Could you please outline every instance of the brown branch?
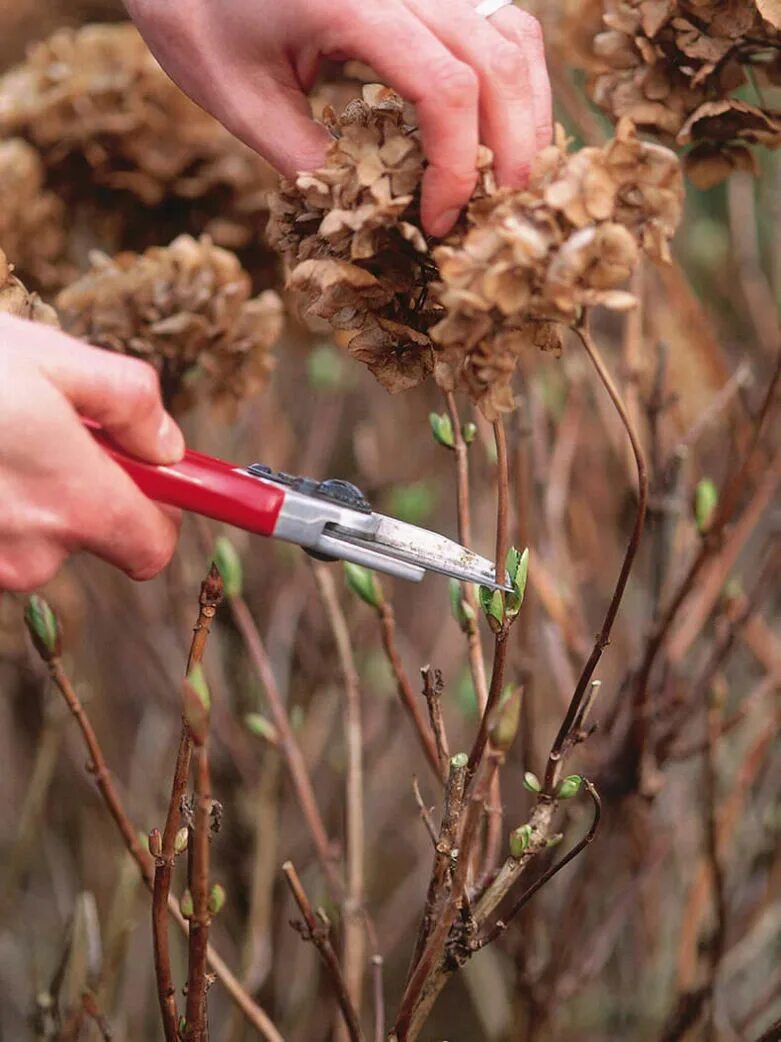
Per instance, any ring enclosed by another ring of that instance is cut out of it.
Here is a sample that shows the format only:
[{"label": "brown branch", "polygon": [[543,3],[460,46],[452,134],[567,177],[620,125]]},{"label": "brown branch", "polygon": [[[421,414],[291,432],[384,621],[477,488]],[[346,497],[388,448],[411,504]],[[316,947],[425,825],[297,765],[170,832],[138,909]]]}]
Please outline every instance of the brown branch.
[{"label": "brown branch", "polygon": [[594,839],[600,824],[602,809],[601,799],[595,787],[588,779],[584,778],[583,783],[592,801],[594,809],[592,821],[587,833],[561,860],[550,867],[516,899],[507,915],[497,921],[493,928],[476,942],[476,947],[481,948],[491,943],[504,933],[512,921],[535,894],[568,864],[576,858]]},{"label": "brown branch", "polygon": [[396,644],[396,633],[395,616],[392,605],[384,598],[376,609],[380,621],[382,645],[394,676],[399,697],[410,718],[427,761],[440,781],[444,778],[434,737],[427,723],[421,707],[402,663]]},{"label": "brown branch", "polygon": [[448,762],[450,758],[448,741],[442,711],[442,703],[443,681],[441,671],[432,669],[428,664],[420,670],[423,682],[423,693],[428,708],[429,720],[434,739],[441,778],[447,778]]},{"label": "brown branch", "polygon": [[[168,900],[175,860],[175,841],[181,818],[181,810],[188,779],[192,747],[190,730],[183,716],[171,792],[162,837],[160,855],[155,861],[152,907],[152,924],[154,959],[158,997],[166,1042],[176,1042],[179,1036],[177,1003],[170,958],[168,930]],[[187,674],[202,661],[211,625],[223,596],[223,582],[217,567],[213,562],[199,590],[199,609],[187,661]]]},{"label": "brown branch", "polygon": [[[496,420],[493,425],[497,454],[497,508],[495,576],[497,584],[504,585],[506,572],[505,564],[509,545],[509,473],[506,438],[502,420]],[[479,726],[469,757],[468,773],[471,778],[475,775],[484,754],[493,713],[499,701],[503,687],[507,652],[508,623],[505,619],[495,636],[494,659],[488,695]],[[501,804],[500,795],[496,786],[491,798],[497,806]],[[502,592],[502,604],[505,598]]]},{"label": "brown branch", "polygon": [[289,888],[304,919],[304,924],[291,924],[299,930],[303,939],[311,941],[315,946],[327,970],[346,1024],[351,1042],[362,1042],[362,1035],[356,1011],[352,1003],[336,952],[330,940],[330,924],[322,911],[316,917],[293,863],[287,860],[282,866]]},{"label": "brown branch", "polygon": [[374,1009],[374,1042],[385,1042],[385,1025],[386,1021],[383,982],[383,957],[376,954],[371,958],[372,966]]},{"label": "brown branch", "polygon": [[264,644],[246,603],[241,596],[232,596],[228,601],[236,627],[243,639],[251,661],[263,686],[273,721],[279,733],[279,747],[285,760],[299,805],[313,842],[317,858],[334,894],[338,897],[344,892],[344,885],[335,866],[331,845],[317,804],[311,779],[299,745],[290,723],[286,707],[276,682]]},{"label": "brown branch", "polygon": [[[105,804],[119,830],[126,847],[137,866],[144,884],[151,893],[154,879],[152,859],[139,843],[138,834],[126,813],[114,786],[92,726],[58,658],[54,658],[47,664],[53,679],[78,723],[91,758],[91,763],[100,765],[97,771],[92,770]],[[256,1029],[269,1042],[284,1042],[283,1037],[263,1009],[249,996],[218,953],[209,945],[208,952],[209,965],[233,1001],[241,1010],[250,1025]],[[187,923],[181,915],[176,898],[169,894],[168,909],[186,935],[188,931]]]},{"label": "brown branch", "polygon": [[734,514],[754,463],[754,457],[760,442],[781,378],[781,350],[776,357],[775,367],[755,423],[750,443],[737,468],[726,480],[705,537],[687,572],[660,618],[647,643],[641,663],[634,677],[633,708],[633,722],[630,734],[634,756],[637,761],[644,751],[648,736],[649,723],[648,716],[649,685],[652,671],[659,653],[684,603],[693,589],[702,568],[718,546],[725,528]]},{"label": "brown branch", "polygon": [[709,868],[715,927],[708,945],[708,964],[709,976],[707,983],[709,994],[707,1038],[714,1040],[713,1007],[717,976],[724,950],[726,935],[727,914],[724,871],[719,849],[717,812],[718,802],[718,780],[716,758],[716,746],[721,714],[715,706],[707,705],[705,717],[705,751],[703,759],[703,784],[706,863]]},{"label": "brown branch", "polygon": [[[460,544],[472,548],[471,511],[469,484],[468,447],[463,437],[461,422],[453,392],[448,392],[445,397],[453,431],[456,462],[458,531]],[[474,586],[470,584],[461,584],[464,598],[471,609],[470,617],[466,622],[466,630],[469,664],[478,708],[483,713],[488,700],[488,691],[484,658],[478,623],[479,609]]]},{"label": "brown branch", "polygon": [[413,777],[413,791],[415,799],[420,815],[422,821],[435,847],[438,839],[438,834],[433,822],[430,809],[424,802],[420,789],[417,777]]},{"label": "brown branch", "polygon": [[608,644],[639,545],[644,525],[648,494],[648,479],[644,455],[636,432],[617,389],[588,328],[586,316],[583,321],[574,328],[586,351],[622,422],[630,442],[636,463],[638,483],[638,501],[635,519],[620,572],[601,628],[589,658],[583,667],[570,703],[550,752],[545,775],[544,790],[551,794],[555,788],[567,743],[573,739],[573,727],[579,718],[581,704],[589,692],[591,679],[604,650]]},{"label": "brown branch", "polygon": [[208,1038],[206,999],[208,981],[206,972],[208,936],[211,917],[209,907],[209,837],[212,802],[208,753],[208,713],[205,713],[203,729],[197,733],[193,729],[194,753],[194,790],[195,802],[189,849],[189,879],[193,910],[189,925],[188,946],[188,977],[184,1036],[187,1042],[205,1042]]},{"label": "brown branch", "polygon": [[343,956],[345,986],[352,1006],[360,1019],[366,950],[366,939],[364,925],[364,863],[365,829],[363,799],[362,728],[359,682],[348,628],[338,597],[332,571],[327,564],[313,563],[313,573],[337,649],[344,686],[344,721],[347,758],[346,777],[346,889],[343,905],[344,939]]}]

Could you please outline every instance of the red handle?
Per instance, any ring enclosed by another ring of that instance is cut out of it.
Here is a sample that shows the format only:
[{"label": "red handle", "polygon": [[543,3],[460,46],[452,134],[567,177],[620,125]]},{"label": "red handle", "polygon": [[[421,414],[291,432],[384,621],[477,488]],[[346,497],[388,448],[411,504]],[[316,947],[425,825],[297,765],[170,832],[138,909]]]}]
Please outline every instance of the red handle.
[{"label": "red handle", "polygon": [[284,498],[284,490],[247,473],[226,462],[188,449],[183,459],[174,465],[160,466],[147,463],[128,454],[113,442],[107,434],[88,421],[87,426],[97,441],[129,475],[146,495],[155,501],[200,514],[261,535],[272,535]]}]

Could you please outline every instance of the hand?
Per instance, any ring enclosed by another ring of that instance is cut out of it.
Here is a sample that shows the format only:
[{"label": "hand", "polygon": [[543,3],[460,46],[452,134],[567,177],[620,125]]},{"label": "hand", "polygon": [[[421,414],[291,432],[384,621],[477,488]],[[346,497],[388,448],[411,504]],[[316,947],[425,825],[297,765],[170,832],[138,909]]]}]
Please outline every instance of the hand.
[{"label": "hand", "polygon": [[522,187],[535,152],[549,143],[551,132],[551,100],[540,26],[531,15],[509,5],[487,19],[474,13],[477,0],[178,0],[126,0],[128,9],[161,64],[183,90],[287,176],[321,165],[328,137],[312,120],[307,99],[322,57],[355,58],[370,64],[381,79],[415,104],[428,165],[422,186],[422,219],[427,232],[441,236],[450,229],[474,188],[478,138],[493,150],[499,183]]},{"label": "hand", "polygon": [[95,442],[79,420],[79,414],[98,422],[127,450],[149,462],[170,463],[180,459],[184,451],[183,435],[162,407],[156,372],[144,362],[88,346],[47,326],[0,314],[0,590],[29,591],[49,580],[67,556],[80,550],[91,551],[138,579],[147,579],[163,568],[173,554],[178,532],[178,518],[153,504]]}]

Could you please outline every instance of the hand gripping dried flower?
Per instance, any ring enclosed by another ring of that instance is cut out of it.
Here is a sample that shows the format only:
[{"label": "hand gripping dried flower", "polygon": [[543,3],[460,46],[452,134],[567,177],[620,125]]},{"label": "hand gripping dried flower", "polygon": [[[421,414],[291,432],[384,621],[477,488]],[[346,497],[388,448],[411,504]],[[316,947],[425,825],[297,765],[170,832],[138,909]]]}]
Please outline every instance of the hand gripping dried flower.
[{"label": "hand gripping dried flower", "polygon": [[330,321],[339,342],[368,366],[388,389],[396,391],[416,385],[434,369],[437,382],[446,389],[465,388],[490,419],[512,407],[511,380],[520,352],[531,346],[555,351],[561,346],[555,322],[571,323],[583,307],[600,304],[615,308],[631,306],[634,298],[622,289],[642,252],[659,261],[669,260],[669,242],[681,214],[682,186],[678,160],[668,148],[639,141],[629,120],[622,121],[613,142],[568,155],[563,134],[537,157],[528,187],[522,191],[496,190],[491,173],[489,153],[481,154],[481,180],[465,217],[444,243],[430,245],[421,233],[418,202],[423,159],[416,131],[405,117],[402,101],[388,89],[373,86],[333,124],[336,135],[325,168],[286,183],[271,205],[270,239],[283,251],[291,270],[289,286],[301,295],[305,312]]},{"label": "hand gripping dried flower", "polygon": [[[694,182],[703,188],[716,183],[736,168],[754,169],[754,159],[747,146],[757,144],[773,147],[781,146],[781,113],[767,106],[761,87],[781,85],[781,13],[772,0],[603,0],[603,29],[594,40],[595,59],[590,87],[595,100],[616,119],[628,115],[638,127],[654,132],[665,142],[693,146],[686,157],[687,171]],[[734,98],[732,94],[750,78],[758,104]]]},{"label": "hand gripping dried flower", "polygon": [[28,319],[54,326],[59,326],[57,315],[54,309],[42,301],[37,293],[29,292],[20,280],[13,274],[14,268],[1,248],[0,250],[0,314],[9,314],[15,317]]},{"label": "hand gripping dried flower", "polygon": [[280,334],[283,322],[281,302],[277,294],[269,290],[250,300],[251,281],[234,254],[213,245],[207,238],[179,237],[167,247],[152,247],[142,254],[122,253],[113,258],[92,254],[90,271],[60,293],[56,302],[65,329],[97,345],[143,358],[157,366],[165,398],[181,407],[190,403],[191,397],[202,390],[212,399],[230,404],[250,395],[265,383],[273,363],[270,348]]},{"label": "hand gripping dried flower", "polygon": [[[200,230],[233,247],[248,243],[259,214],[266,211],[266,194],[276,181],[268,166],[193,102],[164,74],[132,24],[90,25],[78,30],[62,29],[30,49],[27,60],[0,78],[0,134],[24,137],[41,151],[52,182],[70,196],[86,184],[92,194],[95,184],[127,191],[148,206],[156,206],[167,196],[199,200]],[[83,164],[74,171],[75,161]]]},{"label": "hand gripping dried flower", "polygon": [[18,268],[41,285],[48,286],[58,281],[59,262],[64,250],[65,240],[63,221],[64,207],[57,197],[43,188],[44,167],[36,150],[20,139],[14,138],[0,143],[0,245]]}]

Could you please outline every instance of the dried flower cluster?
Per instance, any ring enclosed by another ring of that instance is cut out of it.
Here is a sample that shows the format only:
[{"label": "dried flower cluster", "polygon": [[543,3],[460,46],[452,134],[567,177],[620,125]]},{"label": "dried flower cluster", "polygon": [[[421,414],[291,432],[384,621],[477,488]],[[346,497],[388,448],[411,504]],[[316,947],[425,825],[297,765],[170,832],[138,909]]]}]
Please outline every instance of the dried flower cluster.
[{"label": "dried flower cluster", "polygon": [[556,142],[537,155],[526,190],[500,192],[470,205],[467,232],[457,244],[443,244],[432,252],[441,276],[436,297],[447,313],[430,332],[437,345],[436,381],[450,390],[462,383],[490,418],[513,407],[510,380],[519,354],[532,345],[555,351],[561,346],[555,322],[573,323],[582,308],[599,305],[622,310],[634,305],[634,298],[624,288],[642,253],[659,262],[669,262],[669,241],[680,219],[683,194],[680,167],[674,153],[662,146],[639,141],[630,120],[620,121],[616,137],[602,148],[590,147],[568,155],[563,131],[557,127]]},{"label": "dried flower cluster", "polygon": [[[282,329],[282,304],[277,294],[269,290],[251,299],[250,279],[233,254],[212,244],[207,238],[179,237],[167,247],[152,247],[142,254],[122,253],[113,258],[93,254],[91,270],[58,295],[57,304],[64,328],[96,345],[144,358],[157,366],[165,398],[181,406],[190,402],[190,391],[203,391],[213,400],[233,403],[255,392],[265,382],[273,365],[270,349]],[[192,376],[200,376],[195,388]]]},{"label": "dried flower cluster", "polygon": [[201,229],[226,246],[245,245],[266,208],[266,195],[276,180],[266,164],[185,96],[163,72],[132,25],[87,25],[80,30],[61,30],[31,48],[25,62],[0,77],[0,135],[23,137],[38,148],[53,180],[70,194],[80,187],[66,163],[76,158],[88,165],[92,183],[128,191],[146,205],[154,206],[170,195],[200,202],[206,218]]},{"label": "dried flower cluster", "polygon": [[642,251],[656,260],[668,260],[668,242],[681,215],[682,185],[678,160],[667,148],[639,141],[629,120],[621,122],[616,139],[603,148],[587,148],[568,156],[563,134],[537,158],[528,187],[522,191],[496,190],[490,168],[490,153],[481,154],[481,179],[466,216],[443,245],[430,244],[421,233],[418,202],[423,160],[417,133],[398,96],[374,84],[333,123],[336,135],[324,168],[285,184],[271,205],[270,240],[283,252],[290,267],[289,286],[300,294],[306,313],[329,320],[341,342],[393,392],[414,386],[433,371],[443,388],[465,387],[489,417],[511,407],[510,381],[520,352],[531,344],[550,349],[559,346],[558,334],[551,321],[573,322],[582,307],[597,304],[624,308],[634,301],[622,290]]},{"label": "dried flower cluster", "polygon": [[29,292],[20,280],[13,274],[14,268],[0,247],[0,314],[9,314],[13,316],[32,320],[55,326],[59,325],[57,315],[53,308],[43,302],[37,293]]},{"label": "dried flower cluster", "polygon": [[[754,170],[754,160],[748,146],[758,144],[773,147],[781,146],[781,113],[764,102],[763,87],[781,85],[781,8],[776,0],[603,0],[603,30],[594,38],[595,64],[590,87],[596,102],[616,119],[628,115],[639,128],[654,132],[665,142],[693,146],[686,158],[687,172],[700,188],[715,184],[736,168]],[[755,91],[756,105],[731,95],[749,79]]]},{"label": "dried flower cluster", "polygon": [[43,285],[48,285],[57,280],[57,262],[63,251],[65,238],[63,219],[65,210],[57,197],[43,188],[44,170],[38,152],[24,141],[16,138],[0,142],[0,246],[16,266]]}]

